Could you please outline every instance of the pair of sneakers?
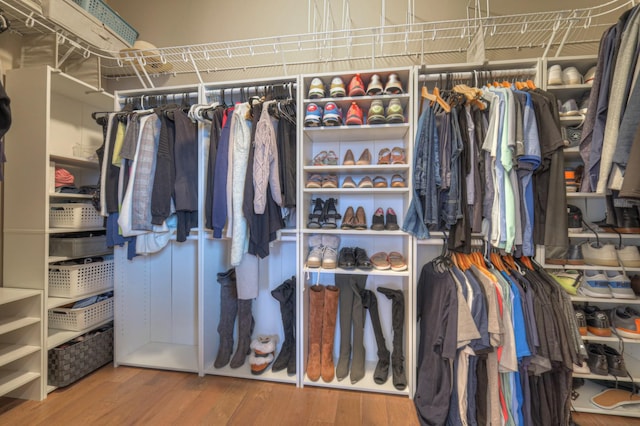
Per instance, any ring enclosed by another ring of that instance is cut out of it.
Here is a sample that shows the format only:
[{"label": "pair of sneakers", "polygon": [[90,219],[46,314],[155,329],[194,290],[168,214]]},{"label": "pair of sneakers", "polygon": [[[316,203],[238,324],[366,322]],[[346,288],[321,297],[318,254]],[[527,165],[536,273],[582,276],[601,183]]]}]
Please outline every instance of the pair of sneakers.
[{"label": "pair of sneakers", "polygon": [[331,126],[341,126],[343,123],[342,110],[333,102],[327,102],[324,109],[319,105],[315,103],[311,103],[307,105],[305,115],[304,126],[308,127]]},{"label": "pair of sneakers", "polygon": [[577,85],[582,84],[587,80],[591,83],[595,75],[595,66],[589,69],[584,77],[575,66],[570,66],[563,69],[560,65],[556,64],[549,67],[547,75],[547,84],[551,86],[558,85]]},{"label": "pair of sneakers", "polygon": [[577,291],[578,294],[591,297],[602,298],[631,299],[635,299],[636,295],[631,287],[631,280],[625,274],[618,271],[614,271],[608,270],[604,271],[594,270],[584,270],[583,279],[581,284]]},{"label": "pair of sneakers", "polygon": [[389,103],[385,109],[382,100],[377,99],[372,101],[367,114],[367,124],[401,123],[404,123],[404,115],[403,108],[399,99],[394,98],[389,101]]},{"label": "pair of sneakers", "polygon": [[309,237],[309,253],[307,257],[307,267],[312,268],[317,268],[321,267],[325,269],[335,269],[337,264],[338,250],[340,243],[340,237],[335,235],[325,234],[314,234]]}]

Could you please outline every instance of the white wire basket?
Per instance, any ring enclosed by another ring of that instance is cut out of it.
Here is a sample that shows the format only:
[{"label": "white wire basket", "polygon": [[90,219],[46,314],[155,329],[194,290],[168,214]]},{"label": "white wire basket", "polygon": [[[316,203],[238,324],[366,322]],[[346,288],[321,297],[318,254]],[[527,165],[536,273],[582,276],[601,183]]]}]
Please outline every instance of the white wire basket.
[{"label": "white wire basket", "polygon": [[84,330],[113,318],[113,297],[107,299],[88,306],[83,308],[72,309],[68,308],[56,308],[48,311],[48,320],[50,328],[75,331],[79,331]]},{"label": "white wire basket", "polygon": [[104,219],[91,203],[53,203],[50,204],[49,219],[49,226],[53,228],[91,228],[102,227],[104,223]]},{"label": "white wire basket", "polygon": [[55,297],[71,298],[97,292],[104,290],[108,290],[113,287],[114,260],[105,260],[105,261],[74,265],[49,265],[49,295]]}]

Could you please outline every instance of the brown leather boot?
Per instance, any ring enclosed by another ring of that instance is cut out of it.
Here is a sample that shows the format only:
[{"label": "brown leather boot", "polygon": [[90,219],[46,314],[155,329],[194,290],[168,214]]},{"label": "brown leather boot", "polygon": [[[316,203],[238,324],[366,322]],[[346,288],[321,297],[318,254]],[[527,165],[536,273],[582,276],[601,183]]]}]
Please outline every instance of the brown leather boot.
[{"label": "brown leather boot", "polygon": [[322,327],[321,369],[322,380],[327,383],[331,382],[334,379],[335,369],[333,357],[334,341],[338,306],[338,302],[340,290],[337,286],[326,286],[324,297],[324,309]]},{"label": "brown leather boot", "polygon": [[321,372],[321,344],[323,324],[323,316],[325,293],[325,286],[319,285],[309,287],[309,312],[308,325],[309,329],[308,350],[308,355],[306,367],[306,371],[308,378],[312,381],[316,381],[320,378]]}]

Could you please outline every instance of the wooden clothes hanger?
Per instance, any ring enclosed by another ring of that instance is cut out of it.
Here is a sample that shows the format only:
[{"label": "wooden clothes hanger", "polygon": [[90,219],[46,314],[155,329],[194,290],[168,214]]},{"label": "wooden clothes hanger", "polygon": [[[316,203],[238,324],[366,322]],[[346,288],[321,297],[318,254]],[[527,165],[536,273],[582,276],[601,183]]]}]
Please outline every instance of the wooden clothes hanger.
[{"label": "wooden clothes hanger", "polygon": [[444,111],[448,113],[451,111],[451,107],[440,95],[440,90],[436,86],[433,91],[433,93],[436,98],[436,102],[441,106]]}]

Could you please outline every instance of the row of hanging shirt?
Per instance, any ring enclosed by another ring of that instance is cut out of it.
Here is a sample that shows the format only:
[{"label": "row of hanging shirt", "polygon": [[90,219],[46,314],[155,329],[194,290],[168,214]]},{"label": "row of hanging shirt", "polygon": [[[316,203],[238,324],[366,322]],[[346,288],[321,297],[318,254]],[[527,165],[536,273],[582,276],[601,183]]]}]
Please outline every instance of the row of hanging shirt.
[{"label": "row of hanging shirt", "polygon": [[423,265],[417,288],[417,311],[420,335],[417,369],[417,385],[414,399],[421,425],[501,425],[568,424],[573,364],[581,365],[586,352],[577,327],[570,298],[542,268],[525,257],[516,260],[510,256],[501,256],[494,252],[488,258],[479,251],[472,250],[471,254],[451,254],[441,256]]},{"label": "row of hanging shirt", "polygon": [[562,226],[562,216],[566,222],[564,183],[563,174],[550,173],[551,167],[563,167],[562,149],[563,145],[556,100],[552,94],[538,89],[530,81],[487,84],[478,89],[460,83],[441,93],[437,88],[431,93],[423,85],[421,96],[421,109],[414,149],[414,192],[408,215],[402,229],[420,238],[428,238],[430,230],[450,230],[449,248],[468,250],[472,232],[483,232],[494,246],[506,252],[533,256],[536,244],[547,244],[552,248],[566,251],[569,242],[554,236],[547,238],[545,229],[551,210],[555,212],[553,227]]},{"label": "row of hanging shirt", "polygon": [[[107,218],[107,237],[109,246],[128,244],[128,257],[132,258],[138,254],[149,254],[161,250],[174,236],[178,242],[185,242],[191,229],[198,226],[198,121],[211,126],[211,140],[220,141],[224,125],[223,118],[230,117],[235,108],[215,102],[208,105],[191,104],[188,98],[198,96],[193,94],[149,96],[146,110],[143,105],[145,97],[125,99],[123,110],[118,112],[93,113],[93,118],[103,127],[104,141],[98,152],[101,171],[99,205],[101,214]],[[278,101],[264,102],[266,113],[254,128],[263,128],[256,140],[250,139],[258,147],[257,164],[264,165],[259,176],[266,178],[268,185],[279,181],[276,136],[272,120],[286,119],[289,126],[286,133],[289,143],[294,149],[281,164],[291,165],[291,159],[295,160],[295,107]],[[229,120],[231,141],[224,157],[219,155],[219,162],[236,166],[232,159],[237,149],[247,148],[237,140],[245,141],[252,125],[253,113],[263,102],[253,98],[251,106],[247,102],[236,104],[237,120]],[[237,175],[220,176],[219,180],[225,187],[236,188],[240,178],[244,178],[249,170],[245,167],[226,167],[230,171],[235,170]],[[212,153],[217,144],[210,144],[209,178],[213,176],[217,158]],[[266,204],[264,189],[257,188],[255,213],[260,213],[259,204]],[[206,191],[207,200],[213,199],[217,185],[208,180]],[[290,206],[292,198],[295,204],[295,186],[287,185],[286,199]],[[231,190],[224,196],[229,205],[236,201]],[[169,103],[169,98],[175,100],[176,96],[183,98],[182,104]],[[279,184],[275,190],[279,195],[277,205],[282,204]],[[237,241],[247,246],[246,235]],[[223,227],[231,229],[224,218]],[[249,215],[241,220],[250,221]]]},{"label": "row of hanging shirt", "polygon": [[620,191],[619,196],[636,200],[640,198],[640,169],[627,166],[640,158],[640,136],[639,132],[640,111],[638,107],[640,100],[640,53],[638,35],[640,24],[640,6],[636,5],[621,15],[617,23],[605,30],[601,38],[595,74],[589,97],[589,108],[585,118],[581,135],[580,154],[585,166],[585,178],[582,182],[581,191],[603,193],[609,190]]},{"label": "row of hanging shirt", "polygon": [[213,230],[213,238],[231,238],[230,264],[238,267],[246,254],[263,258],[269,255],[269,243],[277,238],[277,232],[286,226],[286,220],[292,221],[295,217],[296,195],[296,158],[297,152],[295,91],[290,83],[279,86],[270,86],[262,97],[254,96],[246,102],[228,106],[223,103],[215,108],[211,116],[205,207],[205,227]]}]

